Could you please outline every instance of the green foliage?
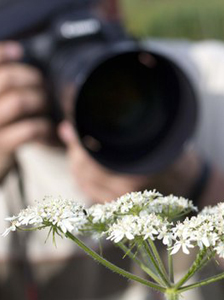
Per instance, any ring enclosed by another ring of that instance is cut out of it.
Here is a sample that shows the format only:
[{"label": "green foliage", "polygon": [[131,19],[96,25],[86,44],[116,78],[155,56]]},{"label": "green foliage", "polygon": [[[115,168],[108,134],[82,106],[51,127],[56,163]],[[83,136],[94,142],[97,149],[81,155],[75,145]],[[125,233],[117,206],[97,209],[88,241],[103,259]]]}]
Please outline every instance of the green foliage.
[{"label": "green foliage", "polygon": [[155,37],[178,38],[203,39],[224,39],[224,0],[215,0],[211,1],[205,0],[190,0],[186,1],[180,0],[120,0],[128,30],[135,35],[141,37],[151,36]]}]

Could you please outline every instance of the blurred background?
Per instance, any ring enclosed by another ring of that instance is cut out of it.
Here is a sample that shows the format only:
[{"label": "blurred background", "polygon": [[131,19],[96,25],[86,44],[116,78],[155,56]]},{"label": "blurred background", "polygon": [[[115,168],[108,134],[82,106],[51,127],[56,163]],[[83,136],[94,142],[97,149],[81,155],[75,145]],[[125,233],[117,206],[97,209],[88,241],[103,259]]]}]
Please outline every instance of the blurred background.
[{"label": "blurred background", "polygon": [[161,38],[185,38],[193,40],[214,39],[224,40],[224,0],[215,0],[211,1],[205,0],[190,0],[186,1],[176,0],[120,0],[120,4],[128,30],[131,33],[138,37],[148,37],[148,36]]}]

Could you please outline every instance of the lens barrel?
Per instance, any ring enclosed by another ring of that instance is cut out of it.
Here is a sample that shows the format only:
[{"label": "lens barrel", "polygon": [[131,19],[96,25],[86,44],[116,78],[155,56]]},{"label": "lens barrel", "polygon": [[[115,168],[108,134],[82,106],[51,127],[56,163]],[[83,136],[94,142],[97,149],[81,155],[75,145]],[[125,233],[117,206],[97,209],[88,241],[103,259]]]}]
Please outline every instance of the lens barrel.
[{"label": "lens barrel", "polygon": [[57,71],[52,73],[61,75],[55,80],[64,101],[69,109],[71,118],[77,131],[81,142],[88,152],[100,163],[113,170],[124,173],[147,174],[158,171],[170,164],[181,152],[185,143],[191,136],[195,128],[197,116],[197,97],[190,80],[178,65],[170,59],[145,47],[141,46],[136,42],[125,41],[110,44],[96,43],[79,48],[70,47],[56,57]]}]

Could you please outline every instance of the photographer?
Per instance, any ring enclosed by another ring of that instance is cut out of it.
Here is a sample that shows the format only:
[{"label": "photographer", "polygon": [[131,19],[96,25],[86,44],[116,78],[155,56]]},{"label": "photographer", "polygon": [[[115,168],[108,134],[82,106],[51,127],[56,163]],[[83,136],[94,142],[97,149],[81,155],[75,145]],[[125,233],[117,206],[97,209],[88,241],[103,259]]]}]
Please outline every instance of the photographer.
[{"label": "photographer", "polygon": [[[200,206],[217,201],[224,199],[223,176],[216,168],[211,167],[208,177],[203,180],[203,162],[194,151],[187,149],[173,162],[166,169],[151,175],[141,175],[121,174],[103,166],[93,159],[80,143],[73,125],[67,120],[63,120],[56,129],[48,115],[49,109],[48,105],[49,95],[46,91],[46,82],[38,69],[23,63],[24,49],[20,43],[12,41],[5,41],[0,43],[0,150],[1,210],[0,219],[2,231],[5,226],[3,222],[4,217],[16,213],[23,205],[32,204],[35,199],[39,200],[46,195],[69,197],[77,198],[86,203],[109,201],[127,192],[148,188],[157,189],[165,194],[172,193],[185,196],[191,196],[196,191]],[[1,252],[0,297],[8,300],[19,299],[38,300],[53,299],[57,300],[72,299],[122,299],[123,291],[126,284],[121,278],[103,269],[87,258],[82,256],[69,242],[57,240],[58,249],[51,248],[50,243],[43,245],[46,235],[43,231],[23,237],[15,235],[10,239],[3,239]],[[110,248],[106,248],[108,256],[116,260],[118,256]],[[66,150],[57,144],[56,138],[57,133],[66,146]],[[68,162],[64,153],[68,153]],[[66,115],[66,102],[64,109]]]},{"label": "photographer", "polygon": [[[41,116],[47,111],[46,93],[43,86],[44,80],[40,72],[33,67],[17,62],[22,58],[23,52],[22,46],[18,43],[14,42],[2,42],[0,46],[0,57],[1,61],[0,72],[1,88],[0,92],[1,96],[0,107],[0,143],[1,169],[0,171],[1,179],[13,163],[14,155],[18,147],[28,142],[41,140],[49,143],[49,139],[54,133],[54,129],[49,119]],[[63,141],[67,145],[70,158],[72,162],[71,165],[75,179],[84,190],[86,194],[95,201],[99,201],[112,200],[128,191],[135,190],[149,186],[161,188],[166,193],[170,193],[174,191],[180,195],[186,195],[200,172],[200,163],[196,155],[190,151],[182,156],[174,165],[164,172],[151,176],[150,180],[147,176],[135,176],[119,174],[111,171],[96,163],[86,152],[79,143],[72,126],[67,122],[62,122],[59,128],[59,134]],[[213,194],[216,190],[218,197],[221,185],[215,188]],[[193,166],[186,174],[184,170],[188,169],[189,165]],[[210,198],[208,193],[205,193],[206,197]],[[209,204],[209,199],[205,201]],[[218,175],[215,171],[217,178],[218,180]],[[183,184],[177,184],[178,181]]]},{"label": "photographer", "polygon": [[[38,117],[42,112],[46,112],[46,95],[44,91],[43,79],[37,69],[18,63],[24,53],[20,45],[14,42],[5,42],[0,45],[1,60],[0,75],[1,86],[0,111],[1,128],[0,132],[1,152],[1,177],[3,182],[2,211],[1,221],[8,213],[8,209],[17,212],[23,204],[15,187],[16,182],[13,174],[8,172],[15,162],[15,153],[18,161],[22,164],[26,196],[27,200],[32,201],[47,194],[57,196],[58,194],[71,196],[75,195],[79,198],[86,198],[86,202],[93,201],[100,202],[109,201],[129,191],[138,190],[145,188],[156,188],[165,193],[171,192],[181,195],[188,194],[201,172],[201,162],[193,151],[187,151],[171,166],[164,171],[152,176],[125,175],[110,171],[92,159],[80,144],[72,126],[68,121],[63,121],[59,127],[59,134],[68,149],[69,159],[69,166],[68,170],[61,161],[66,159],[57,147],[49,151],[48,147],[41,145],[41,143],[49,144],[49,139],[55,135],[53,126],[48,118]],[[30,255],[35,257],[36,264],[32,265],[32,271],[35,275],[35,280],[41,281],[47,272],[50,277],[54,278],[49,286],[38,286],[38,293],[42,293],[40,299],[45,299],[44,293],[48,294],[52,284],[58,285],[58,280],[62,280],[59,272],[55,279],[54,272],[46,271],[51,266],[56,265],[53,261],[58,260],[59,270],[64,267],[67,259],[71,260],[74,254],[70,246],[58,241],[58,249],[46,248],[42,246],[45,234],[40,237],[29,237]],[[18,281],[16,268],[21,268],[22,262],[11,267],[10,272],[2,275],[4,286],[2,290],[3,299],[14,299],[20,295],[20,299],[26,299],[20,289],[33,287],[33,279],[29,276],[29,285],[25,280],[18,290],[17,285]],[[208,183],[201,196],[201,201],[209,203],[214,200],[221,199],[223,191],[222,178],[218,171],[212,170]],[[68,271],[70,279],[76,281],[81,278],[79,282],[87,280],[77,275],[78,267],[89,272],[90,262],[85,258],[80,265],[80,257],[78,263],[76,259],[71,266],[74,270],[74,276]],[[15,241],[3,250],[3,256],[10,257],[15,254],[11,247],[14,245]],[[97,265],[91,266],[95,271],[92,275],[96,280]],[[73,288],[71,292],[72,299],[78,299]],[[84,299],[95,293],[93,288],[88,296],[84,293]],[[16,257],[20,257],[20,251],[16,247]],[[57,161],[58,167],[53,166],[53,171],[48,171]],[[95,284],[90,277],[88,286]],[[58,179],[55,173],[56,170],[61,173]],[[38,279],[36,272],[40,272],[42,278]],[[59,289],[63,290],[64,278]],[[23,148],[22,144],[31,144]],[[70,184],[64,182],[64,176]],[[71,174],[66,176],[66,172],[69,174],[71,168]],[[38,177],[38,170],[42,171]],[[65,269],[61,275],[65,276]],[[14,278],[9,279],[12,273]],[[50,162],[45,163],[50,157]],[[36,167],[40,164],[40,170]],[[46,270],[44,271],[43,264],[45,265]],[[52,160],[52,153],[55,157]],[[99,289],[104,285],[100,284]],[[37,158],[38,162],[34,163]],[[20,152],[16,151],[20,148]]]}]

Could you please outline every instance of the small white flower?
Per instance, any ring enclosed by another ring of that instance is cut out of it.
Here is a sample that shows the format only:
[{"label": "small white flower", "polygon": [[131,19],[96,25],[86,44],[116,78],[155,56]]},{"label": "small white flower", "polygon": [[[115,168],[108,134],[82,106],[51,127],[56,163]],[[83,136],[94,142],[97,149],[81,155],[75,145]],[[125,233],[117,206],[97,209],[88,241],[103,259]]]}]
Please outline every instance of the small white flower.
[{"label": "small white flower", "polygon": [[117,243],[125,238],[129,240],[133,240],[135,237],[139,235],[138,217],[134,216],[131,216],[127,215],[117,221],[117,223],[112,224],[109,229],[107,233],[108,234],[108,238],[106,239],[109,239]]},{"label": "small white flower", "polygon": [[162,242],[163,244],[168,246],[169,248],[172,244],[173,238],[173,233],[169,230],[169,226],[172,224],[163,224],[161,228],[160,229],[159,235],[157,236],[158,240],[162,240]]},{"label": "small white flower", "polygon": [[98,223],[102,223],[109,222],[110,218],[112,220],[114,220],[114,213],[115,213],[117,209],[116,204],[115,202],[109,202],[111,203],[100,204],[96,204],[91,206],[87,211],[89,217],[92,218],[92,222],[95,224]]},{"label": "small white flower", "polygon": [[189,254],[190,253],[188,248],[194,248],[194,246],[192,245],[190,240],[181,239],[177,241],[176,242],[174,245],[171,249],[172,249],[171,254],[172,255],[176,253],[182,248],[182,250],[185,254]]},{"label": "small white flower", "polygon": [[215,248],[216,253],[218,254],[220,258],[224,258],[224,242],[222,242],[218,243],[218,244]]}]

